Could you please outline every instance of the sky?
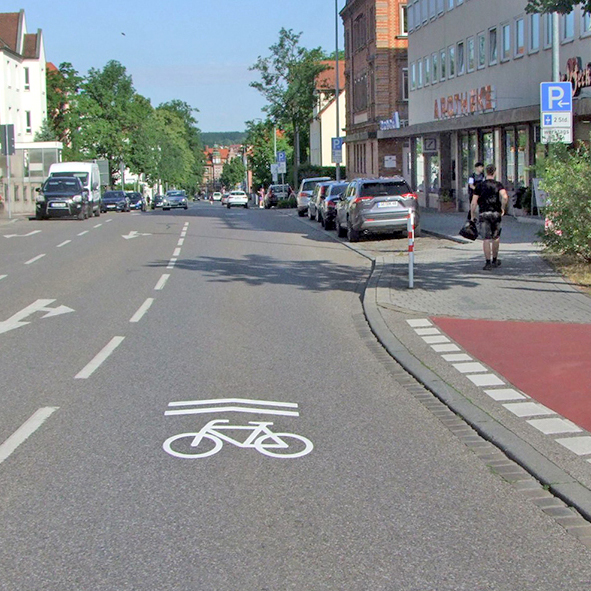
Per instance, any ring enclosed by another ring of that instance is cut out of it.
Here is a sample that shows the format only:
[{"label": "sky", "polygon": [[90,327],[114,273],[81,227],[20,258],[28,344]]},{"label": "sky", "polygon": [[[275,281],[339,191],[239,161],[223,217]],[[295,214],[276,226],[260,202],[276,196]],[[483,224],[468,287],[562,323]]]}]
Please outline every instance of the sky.
[{"label": "sky", "polygon": [[[248,84],[257,78],[257,72],[248,71],[260,56],[269,56],[269,47],[276,42],[282,27],[303,33],[300,44],[308,48],[321,47],[330,52],[335,50],[335,0],[105,0],[91,2],[87,0],[19,0],[3,0],[1,12],[17,12],[24,8],[29,34],[42,28],[47,60],[57,65],[69,61],[80,74],[85,75],[90,68],[101,69],[110,60],[118,60],[132,77],[136,91],[151,100],[153,106],[175,99],[185,101],[200,111],[196,116],[202,131],[243,131],[246,121],[262,117],[263,97]],[[339,17],[339,47],[343,47],[342,22]],[[342,9],[347,0],[337,0],[338,10]]]}]

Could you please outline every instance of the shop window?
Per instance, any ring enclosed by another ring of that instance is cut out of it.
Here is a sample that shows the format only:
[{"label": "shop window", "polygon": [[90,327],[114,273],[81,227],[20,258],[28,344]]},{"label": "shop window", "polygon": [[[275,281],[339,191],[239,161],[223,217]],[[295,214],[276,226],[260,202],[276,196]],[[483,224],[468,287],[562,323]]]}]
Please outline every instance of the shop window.
[{"label": "shop window", "polygon": [[540,13],[530,14],[529,44],[529,52],[538,52],[540,45]]},{"label": "shop window", "polygon": [[433,83],[436,83],[439,79],[438,57],[438,53],[433,53],[432,56],[432,75]]},{"label": "shop window", "polygon": [[510,59],[511,55],[511,28],[509,24],[504,24],[506,25],[502,25],[501,52],[501,61],[505,61]]},{"label": "shop window", "polygon": [[458,76],[463,75],[465,71],[465,61],[464,42],[462,41],[457,44],[456,63],[456,70]]},{"label": "shop window", "polygon": [[489,164],[495,164],[494,136],[493,131],[489,131],[482,134],[482,155],[485,166]]},{"label": "shop window", "polygon": [[467,68],[468,72],[474,71],[475,67],[475,41],[473,37],[470,37],[467,41]]},{"label": "shop window", "polygon": [[452,79],[455,75],[455,46],[450,46],[448,49],[448,57],[449,61],[448,66],[448,77]]},{"label": "shop window", "polygon": [[562,42],[566,42],[574,40],[574,10],[567,14],[562,16]]},{"label": "shop window", "polygon": [[518,57],[525,55],[525,37],[524,22],[524,18],[518,18],[515,22],[515,56]]},{"label": "shop window", "polygon": [[447,75],[446,68],[447,59],[447,55],[445,50],[440,51],[440,68],[441,72],[440,76],[440,80],[443,81],[445,80]]},{"label": "shop window", "polygon": [[489,65],[494,65],[497,63],[498,59],[497,33],[497,28],[493,28],[489,30]]},{"label": "shop window", "polygon": [[485,33],[480,33],[478,36],[478,69],[484,68],[486,64],[486,40]]},{"label": "shop window", "polygon": [[427,188],[428,192],[435,193],[439,192],[440,184],[440,159],[439,154],[432,154],[428,156],[427,165],[427,170],[429,175],[427,181],[428,186]]},{"label": "shop window", "polygon": [[424,163],[423,146],[423,142],[422,138],[417,138],[416,141],[416,166],[415,164],[417,190],[422,192],[425,188],[424,183]]},{"label": "shop window", "polygon": [[516,163],[517,165],[516,176],[517,188],[525,187],[529,185],[529,179],[527,178],[528,172],[528,168],[526,165],[526,160],[528,140],[527,127],[521,127],[517,129],[517,159]]},{"label": "shop window", "polygon": [[511,191],[515,189],[516,154],[516,149],[515,132],[512,128],[505,131],[505,156],[504,167],[506,188]]}]

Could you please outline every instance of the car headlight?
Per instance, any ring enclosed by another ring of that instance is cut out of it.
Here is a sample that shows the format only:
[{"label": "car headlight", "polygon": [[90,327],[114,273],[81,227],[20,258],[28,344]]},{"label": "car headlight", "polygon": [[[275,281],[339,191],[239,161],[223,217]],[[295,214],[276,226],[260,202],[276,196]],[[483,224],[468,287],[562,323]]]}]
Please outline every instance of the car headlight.
[{"label": "car headlight", "polygon": [[72,197],[72,201],[76,203],[80,203],[82,200],[82,196],[80,195],[75,195]]},{"label": "car headlight", "polygon": [[38,194],[36,197],[36,201],[37,203],[41,203],[45,202],[45,196],[41,194]]}]

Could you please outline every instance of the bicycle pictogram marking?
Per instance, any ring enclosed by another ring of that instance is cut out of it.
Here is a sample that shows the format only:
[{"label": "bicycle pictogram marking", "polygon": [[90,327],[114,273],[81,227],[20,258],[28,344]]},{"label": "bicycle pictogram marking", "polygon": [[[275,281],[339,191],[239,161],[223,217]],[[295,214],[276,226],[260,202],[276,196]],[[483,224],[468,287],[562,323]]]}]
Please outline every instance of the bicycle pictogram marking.
[{"label": "bicycle pictogram marking", "polygon": [[[170,437],[163,443],[163,449],[174,457],[185,459],[196,459],[209,457],[219,452],[225,441],[240,448],[253,448],[260,453],[269,457],[294,459],[305,456],[313,450],[313,443],[305,437],[292,433],[276,433],[271,430],[272,422],[262,422],[252,421],[247,425],[231,425],[228,419],[217,419],[209,422],[197,433],[183,433]],[[245,440],[241,441],[230,436],[224,431],[247,431],[251,432]]]}]

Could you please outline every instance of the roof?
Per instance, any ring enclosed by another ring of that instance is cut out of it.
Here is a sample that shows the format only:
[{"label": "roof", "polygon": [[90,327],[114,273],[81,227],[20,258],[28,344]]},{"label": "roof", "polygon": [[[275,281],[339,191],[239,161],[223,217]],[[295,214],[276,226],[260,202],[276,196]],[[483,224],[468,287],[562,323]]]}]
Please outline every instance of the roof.
[{"label": "roof", "polygon": [[0,13],[0,48],[7,48],[17,53],[17,47],[19,27],[20,17],[21,13]]},{"label": "roof", "polygon": [[25,34],[24,38],[23,57],[33,59],[39,57],[38,52],[38,34]]},{"label": "roof", "polygon": [[[317,90],[328,89],[328,88],[333,89],[336,87],[336,60],[325,60],[320,63],[329,67],[316,77],[315,85]],[[345,60],[339,60],[339,88],[344,90],[345,84]]]}]

